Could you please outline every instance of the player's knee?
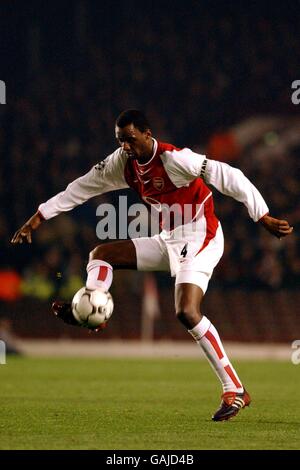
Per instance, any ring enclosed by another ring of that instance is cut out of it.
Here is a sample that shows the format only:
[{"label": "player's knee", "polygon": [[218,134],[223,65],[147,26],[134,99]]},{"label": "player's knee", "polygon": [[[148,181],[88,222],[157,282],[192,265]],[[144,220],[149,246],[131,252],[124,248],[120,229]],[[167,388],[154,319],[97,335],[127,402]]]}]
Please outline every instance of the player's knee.
[{"label": "player's knee", "polygon": [[191,328],[192,328],[197,324],[198,324],[202,317],[200,312],[199,309],[192,305],[184,305],[179,308],[176,312],[176,316],[179,321],[186,327],[190,329]]},{"label": "player's knee", "polygon": [[94,248],[89,254],[89,261],[96,260],[94,259],[106,261],[108,262],[108,260],[106,260],[106,254],[105,245],[103,244],[104,245],[99,245]]}]

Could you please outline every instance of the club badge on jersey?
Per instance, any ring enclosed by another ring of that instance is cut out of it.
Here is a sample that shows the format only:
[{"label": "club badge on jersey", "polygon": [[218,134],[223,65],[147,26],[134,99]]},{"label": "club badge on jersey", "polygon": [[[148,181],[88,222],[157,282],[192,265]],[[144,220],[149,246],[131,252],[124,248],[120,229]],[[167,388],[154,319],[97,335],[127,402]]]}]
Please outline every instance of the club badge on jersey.
[{"label": "club badge on jersey", "polygon": [[104,159],[103,161],[100,162],[95,165],[95,169],[99,171],[103,171],[105,167],[106,163]]},{"label": "club badge on jersey", "polygon": [[164,179],[161,177],[154,177],[153,180],[153,187],[159,191],[162,191],[164,187],[165,183],[164,184]]}]

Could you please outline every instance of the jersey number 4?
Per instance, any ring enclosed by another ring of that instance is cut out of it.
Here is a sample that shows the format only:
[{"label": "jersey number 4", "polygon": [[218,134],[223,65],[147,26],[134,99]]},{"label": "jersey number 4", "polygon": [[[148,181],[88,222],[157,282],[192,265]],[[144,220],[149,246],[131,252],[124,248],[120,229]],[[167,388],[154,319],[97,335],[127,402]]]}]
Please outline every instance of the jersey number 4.
[{"label": "jersey number 4", "polygon": [[185,244],[180,254],[181,256],[185,258],[187,254],[187,244]]}]

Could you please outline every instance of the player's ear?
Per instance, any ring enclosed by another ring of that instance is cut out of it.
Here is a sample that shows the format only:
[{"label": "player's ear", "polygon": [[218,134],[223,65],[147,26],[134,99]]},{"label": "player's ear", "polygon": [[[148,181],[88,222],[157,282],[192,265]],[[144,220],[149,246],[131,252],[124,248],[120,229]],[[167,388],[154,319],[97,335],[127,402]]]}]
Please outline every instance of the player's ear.
[{"label": "player's ear", "polygon": [[147,129],[145,132],[147,139],[152,138],[152,133],[150,129]]}]

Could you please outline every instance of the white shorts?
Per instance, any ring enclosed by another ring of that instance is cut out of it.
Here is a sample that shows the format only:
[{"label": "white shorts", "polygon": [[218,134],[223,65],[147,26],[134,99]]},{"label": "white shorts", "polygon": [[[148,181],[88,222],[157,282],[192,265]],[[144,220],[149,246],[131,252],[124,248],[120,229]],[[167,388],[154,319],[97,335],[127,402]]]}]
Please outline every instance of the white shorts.
[{"label": "white shorts", "polygon": [[198,285],[205,294],[214,269],[223,254],[224,246],[223,233],[220,222],[215,235],[206,245],[207,240],[206,231],[202,234],[194,230],[192,224],[187,224],[184,228],[184,233],[180,232],[176,229],[171,232],[163,231],[159,234],[152,237],[144,237],[132,239],[136,249],[137,263],[137,269],[141,271],[170,271],[172,276],[177,278],[175,284],[186,283],[192,283]]}]

